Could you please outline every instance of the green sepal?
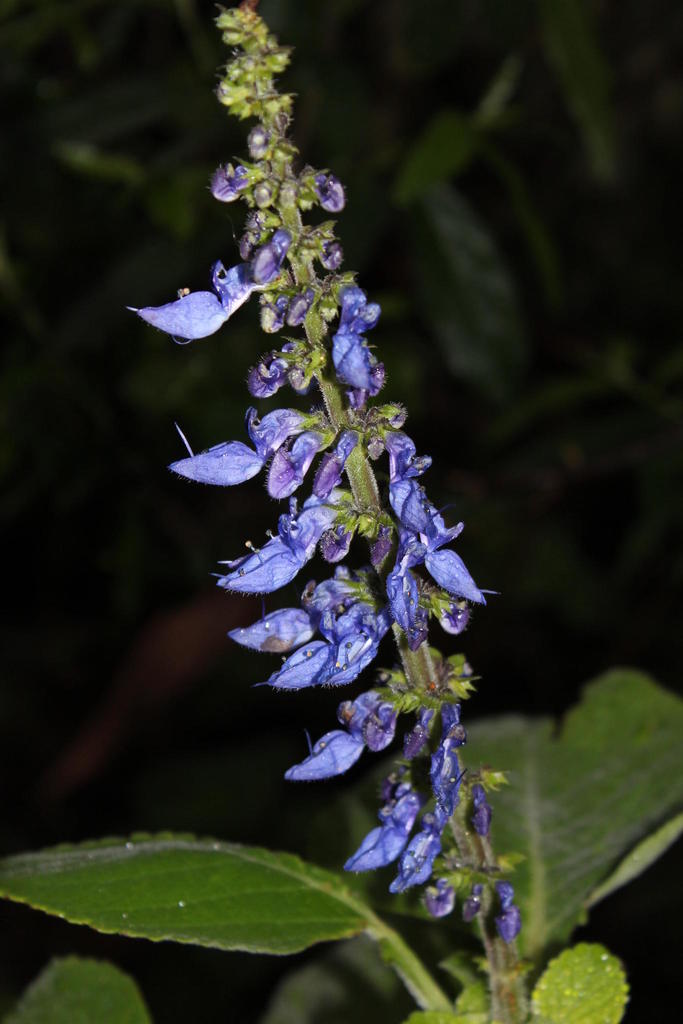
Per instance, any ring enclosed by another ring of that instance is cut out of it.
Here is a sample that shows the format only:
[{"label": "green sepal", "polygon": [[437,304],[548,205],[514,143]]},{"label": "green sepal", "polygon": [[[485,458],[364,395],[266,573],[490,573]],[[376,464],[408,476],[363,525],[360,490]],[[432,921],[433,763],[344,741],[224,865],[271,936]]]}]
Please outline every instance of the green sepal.
[{"label": "green sepal", "polygon": [[628,998],[628,983],[620,961],[599,944],[582,943],[564,951],[550,963],[536,985],[532,997],[533,1020],[541,1024],[616,1024],[621,1021]]}]

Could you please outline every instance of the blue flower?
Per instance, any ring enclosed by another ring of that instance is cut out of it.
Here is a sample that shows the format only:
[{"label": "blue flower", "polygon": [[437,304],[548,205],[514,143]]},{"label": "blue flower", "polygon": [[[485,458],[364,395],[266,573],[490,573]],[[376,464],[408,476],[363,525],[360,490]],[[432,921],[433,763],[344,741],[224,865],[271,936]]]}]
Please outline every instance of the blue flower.
[{"label": "blue flower", "polygon": [[484,886],[480,882],[472,886],[471,895],[468,897],[463,906],[462,916],[466,923],[471,922],[476,915],[481,911],[481,897]]},{"label": "blue flower", "polygon": [[440,743],[431,758],[430,767],[430,781],[435,798],[439,820],[447,821],[452,815],[459,801],[459,791],[462,780],[462,775],[459,768],[459,763],[455,747],[460,745],[456,739],[444,738]]},{"label": "blue flower", "polygon": [[441,878],[436,881],[436,884],[427,888],[424,897],[425,906],[432,917],[439,918],[446,916],[453,911],[455,904],[455,890],[445,878]]},{"label": "blue flower", "polygon": [[228,636],[243,646],[260,651],[272,653],[285,653],[307,642],[314,634],[316,626],[309,613],[305,609],[285,608],[268,614],[249,627],[240,627],[229,632]]},{"label": "blue flower", "polygon": [[423,749],[429,737],[429,728],[434,715],[434,710],[427,708],[421,708],[417,715],[416,725],[404,738],[404,757],[409,760],[414,759]]},{"label": "blue flower", "polygon": [[289,657],[278,671],[272,674],[267,683],[277,689],[299,689],[313,685],[342,685],[353,681],[376,656],[380,642],[391,624],[387,611],[376,613],[370,605],[359,601],[337,616],[330,610],[324,611],[318,628],[326,640],[312,642]]},{"label": "blue flower", "polygon": [[336,213],[341,212],[345,205],[345,194],[343,186],[335,176],[331,174],[319,173],[314,177],[314,185],[321,207],[329,212]]},{"label": "blue flower", "polygon": [[298,436],[290,449],[280,447],[275,454],[269,470],[267,485],[268,492],[271,497],[278,499],[288,497],[294,493],[303,482],[304,477],[316,455],[325,441],[323,436],[315,431],[307,431]]},{"label": "blue flower", "polygon": [[505,943],[510,943],[515,939],[521,928],[521,914],[519,908],[512,902],[514,898],[514,891],[512,885],[508,882],[500,881],[494,884],[500,901],[502,913],[494,919],[498,933]]},{"label": "blue flower", "polygon": [[399,862],[398,873],[388,889],[393,893],[403,892],[410,887],[422,884],[428,880],[431,875],[434,861],[441,850],[441,837],[442,826],[433,814],[428,813],[424,815],[421,821],[421,829],[412,839],[403,853]]},{"label": "blue flower", "polygon": [[270,397],[274,394],[286,383],[289,364],[281,352],[273,350],[262,358],[257,365],[249,371],[247,382],[248,391],[255,397],[260,398]]},{"label": "blue flower", "polygon": [[308,758],[287,770],[284,777],[289,781],[314,781],[332,777],[345,773],[360,757],[364,748],[363,741],[343,730],[334,730],[327,733],[316,742]]},{"label": "blue flower", "polygon": [[250,156],[255,160],[261,160],[267,153],[270,140],[270,133],[260,125],[256,125],[249,133],[247,140]]},{"label": "blue flower", "polygon": [[398,548],[395,566],[388,576],[386,586],[391,610],[395,620],[406,633],[411,649],[416,649],[427,636],[427,611],[419,605],[419,593],[417,579],[410,569],[422,562],[425,552],[424,547],[413,534],[406,530],[400,530]]},{"label": "blue flower", "polygon": [[306,417],[296,410],[288,408],[273,410],[260,419],[255,408],[249,407],[246,413],[246,421],[247,431],[252,442],[259,455],[265,460],[278,450],[289,438],[303,431],[306,421]]},{"label": "blue flower", "polygon": [[278,526],[278,535],[270,539],[261,549],[241,558],[225,562],[230,571],[217,579],[217,585],[229,591],[240,593],[265,593],[275,591],[293,580],[301,569],[314,555],[316,546],[322,534],[332,525],[337,513],[335,505],[335,492],[332,492],[330,503],[323,503],[314,496],[306,500],[300,513],[296,509],[296,504],[293,499],[289,514],[280,515]]},{"label": "blue flower", "polygon": [[340,244],[336,241],[328,241],[323,244],[320,260],[324,268],[330,271],[334,271],[338,269],[343,261],[343,250]]},{"label": "blue flower", "polygon": [[214,198],[222,202],[231,202],[238,198],[240,193],[248,185],[248,173],[246,168],[240,165],[235,168],[231,164],[217,168],[212,177],[210,185],[210,190]]},{"label": "blue flower", "polygon": [[470,610],[464,600],[454,600],[449,603],[448,607],[441,610],[439,614],[439,620],[440,624],[445,631],[453,635],[458,635],[462,633],[468,625],[470,617]]},{"label": "blue flower", "polygon": [[266,333],[275,333],[283,328],[289,304],[289,301],[286,295],[279,295],[272,304],[267,302],[261,304],[260,322],[262,330]]},{"label": "blue flower", "polygon": [[348,553],[353,535],[352,531],[347,531],[341,524],[323,534],[320,544],[321,556],[329,563],[337,563],[344,559]]},{"label": "blue flower", "polygon": [[487,800],[485,791],[482,785],[478,783],[472,786],[472,796],[474,811],[472,818],[472,824],[476,832],[483,837],[488,835],[490,827],[492,815],[492,809]]},{"label": "blue flower", "polygon": [[242,483],[259,473],[263,465],[264,459],[242,442],[230,441],[220,443],[201,453],[195,455],[189,447],[190,456],[170,464],[168,468],[186,479],[211,485],[230,486]]},{"label": "blue flower", "polygon": [[344,866],[344,870],[358,872],[378,869],[391,863],[399,857],[406,845],[415,820],[424,800],[408,783],[402,783],[395,790],[393,797],[379,812],[380,826],[372,830],[365,838],[358,849],[347,861]]},{"label": "blue flower", "polygon": [[195,456],[181,431],[181,436],[189,451],[189,457],[170,464],[168,468],[179,475],[194,481],[221,486],[231,486],[244,482],[257,474],[271,455],[276,452],[289,437],[302,431],[305,418],[301,413],[291,409],[274,410],[259,421],[255,409],[249,407],[246,418],[248,432],[256,450],[238,441],[223,442]]},{"label": "blue flower", "polygon": [[312,304],[316,294],[310,287],[303,292],[293,296],[289,302],[286,314],[286,323],[290,326],[299,326],[304,320]]},{"label": "blue flower", "polygon": [[270,241],[257,250],[251,263],[242,263],[227,270],[219,260],[212,266],[212,280],[214,292],[202,291],[183,294],[175,301],[158,307],[129,308],[148,323],[177,338],[188,341],[206,337],[216,332],[250,296],[254,290],[267,285],[278,275],[291,241],[291,235],[282,228],[273,233]]},{"label": "blue flower", "polygon": [[332,356],[338,379],[343,383],[372,395],[378,394],[384,380],[383,367],[370,350],[363,334],[376,325],[381,311],[379,306],[374,303],[367,304],[366,294],[359,288],[350,285],[340,292],[341,309],[339,326],[333,337]]},{"label": "blue flower", "polygon": [[274,280],[279,273],[292,241],[290,233],[284,229],[278,229],[273,235],[269,242],[260,247],[256,252],[251,264],[251,272],[254,283],[263,285],[267,284]]},{"label": "blue flower", "polygon": [[219,260],[212,268],[212,278],[215,291],[190,292],[182,295],[175,301],[158,307],[127,307],[148,323],[177,338],[189,341],[209,336],[217,331],[249,297],[257,286],[251,277],[249,264],[240,264],[227,271]]},{"label": "blue flower", "polygon": [[358,435],[355,431],[347,430],[342,432],[333,451],[325,454],[322,458],[314,479],[313,488],[313,493],[322,498],[326,498],[332,490],[340,483],[344,466],[349,456],[358,443]]},{"label": "blue flower", "polygon": [[372,750],[384,749],[393,739],[396,717],[392,706],[388,704],[374,691],[368,691],[355,700],[343,702],[338,709],[338,717],[341,724],[346,726],[346,730],[334,730],[327,733],[314,745],[309,756],[302,762],[288,769],[284,777],[290,781],[309,781],[331,777],[344,773],[359,759],[365,746]]},{"label": "blue flower", "polygon": [[392,431],[387,434],[385,441],[386,447],[389,454],[390,466],[390,484],[394,483],[421,475],[424,471],[430,467],[432,460],[430,456],[416,457],[416,448],[414,442],[404,433],[400,431]]}]

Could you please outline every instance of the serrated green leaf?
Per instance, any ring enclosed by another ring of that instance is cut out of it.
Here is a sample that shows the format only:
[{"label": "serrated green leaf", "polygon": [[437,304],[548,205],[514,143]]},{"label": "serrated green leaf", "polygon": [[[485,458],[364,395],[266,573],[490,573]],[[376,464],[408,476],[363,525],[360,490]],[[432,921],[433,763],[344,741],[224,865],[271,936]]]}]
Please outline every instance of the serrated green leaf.
[{"label": "serrated green leaf", "polygon": [[353,936],[368,925],[362,908],[338,878],[291,855],[191,837],[160,836],[95,842],[7,858],[0,863],[0,894],[99,931],[255,953],[294,953],[320,941]]},{"label": "serrated green leaf", "polygon": [[532,1008],[535,1019],[546,1024],[616,1024],[621,1021],[628,996],[628,986],[623,968],[619,960],[598,944],[581,943],[570,949],[566,950],[551,962],[537,984],[532,997]]},{"label": "serrated green leaf", "polygon": [[635,878],[661,856],[683,833],[683,813],[680,813],[649,835],[634,847],[619,864],[616,869],[605,881],[595,888],[586,901],[586,906],[590,908],[608,895]]},{"label": "serrated green leaf", "polygon": [[334,874],[314,866],[293,855],[189,836],[162,834],[133,836],[130,840],[108,839],[6,858],[0,862],[0,895],[78,924],[86,924],[102,932],[256,953],[286,954],[298,952],[318,942],[351,937],[365,931],[378,943],[385,962],[395,969],[419,1006],[441,1010],[451,1003],[406,943]]},{"label": "serrated green leaf", "polygon": [[558,735],[552,720],[508,717],[472,725],[468,732],[468,747],[477,759],[507,771],[511,784],[495,795],[493,839],[497,850],[513,849],[526,855],[512,878],[523,921],[520,942],[525,955],[537,961],[547,944],[565,941],[582,916],[588,895],[613,869],[625,853],[678,808],[683,797],[683,702],[638,671],[622,669],[606,673],[588,686],[579,705],[569,712]]},{"label": "serrated green leaf", "polygon": [[564,90],[567,102],[579,126],[596,176],[603,179],[612,178],[615,162],[615,136],[613,112],[610,100],[610,79],[608,67],[602,54],[584,0],[538,0],[548,54]]},{"label": "serrated green leaf", "polygon": [[478,132],[475,123],[465,115],[455,110],[444,110],[435,115],[422,134],[409,151],[398,173],[394,191],[396,202],[406,204],[418,198],[433,185],[444,182],[467,167],[475,154],[478,138]]},{"label": "serrated green leaf", "polygon": [[439,185],[422,198],[415,214],[415,253],[424,314],[429,321],[452,372],[476,385],[491,397],[500,400],[512,391],[526,361],[526,342],[514,283],[505,262],[488,230],[474,210],[455,189]]},{"label": "serrated green leaf", "polygon": [[109,1024],[150,1024],[151,1020],[141,995],[134,981],[127,975],[110,963],[74,957],[53,960],[28,988],[13,1011],[3,1018],[3,1024],[93,1024],[100,1021]]}]

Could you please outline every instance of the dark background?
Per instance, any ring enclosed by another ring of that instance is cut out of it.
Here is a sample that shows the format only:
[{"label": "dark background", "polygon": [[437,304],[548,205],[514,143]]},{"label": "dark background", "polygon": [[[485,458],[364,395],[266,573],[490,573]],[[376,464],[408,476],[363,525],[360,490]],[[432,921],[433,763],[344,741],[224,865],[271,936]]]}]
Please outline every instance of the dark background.
[{"label": "dark background", "polygon": [[[482,681],[469,717],[512,711],[559,714],[575,701],[585,681],[611,665],[645,668],[671,689],[680,687],[683,357],[680,267],[683,88],[683,8],[665,0],[566,4],[501,0],[262,0],[262,14],[297,55],[284,83],[297,93],[295,136],[308,162],[331,169],[347,184],[348,207],[338,223],[347,263],[384,312],[373,338],[389,374],[384,396],[407,403],[410,434],[435,463],[425,482],[437,506],[455,502],[468,527],[458,548],[480,585],[501,591],[475,618],[463,644]],[[196,449],[242,434],[246,370],[267,347],[253,301],[216,337],[182,348],[138,322],[123,307],[168,302],[178,287],[205,288],[211,261],[235,262],[243,211],[215,204],[205,186],[216,164],[245,152],[243,125],[233,124],[211,94],[223,53],[209,3],[130,0],[4,0],[0,30],[3,131],[0,147],[0,285],[4,318],[0,389],[3,559],[2,850],[8,852],[93,836],[169,828],[288,848],[337,868],[348,853],[348,833],[325,808],[349,782],[296,789],[281,782],[282,770],[304,753],[303,726],[316,735],[330,727],[338,697],[328,691],[283,697],[250,686],[274,669],[269,657],[245,656],[224,638],[227,628],[256,619],[260,605],[216,594],[209,574],[218,559],[237,557],[246,538],[260,541],[278,513],[256,480],[231,493],[186,485],[164,469],[183,453],[172,423],[179,420]],[[73,950],[111,958],[136,975],[158,1021],[255,1021],[288,962],[105,938],[16,907],[4,907],[0,972],[0,1005],[7,1005],[53,954]],[[681,892],[674,850],[631,887],[597,908],[581,936],[605,943],[627,962],[634,992],[628,1021],[663,1020],[674,1003],[674,892]]]}]

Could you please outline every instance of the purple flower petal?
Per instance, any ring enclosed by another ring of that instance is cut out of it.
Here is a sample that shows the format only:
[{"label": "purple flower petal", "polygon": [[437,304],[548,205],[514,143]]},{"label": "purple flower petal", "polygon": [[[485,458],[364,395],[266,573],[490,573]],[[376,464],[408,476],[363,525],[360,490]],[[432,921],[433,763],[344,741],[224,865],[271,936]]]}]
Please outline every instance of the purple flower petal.
[{"label": "purple flower petal", "polygon": [[231,163],[217,168],[212,177],[210,185],[210,190],[214,198],[222,202],[231,202],[238,198],[239,194],[248,184],[248,172],[243,166],[239,165],[234,169]]},{"label": "purple flower petal", "polygon": [[288,438],[303,431],[304,416],[296,410],[290,409],[275,409],[259,420],[255,408],[248,408],[246,416],[247,431],[256,450],[265,460],[275,453]]},{"label": "purple flower petal", "polygon": [[441,850],[441,837],[428,826],[415,835],[405,850],[400,860],[398,874],[389,887],[389,891],[393,893],[402,892],[411,887],[422,884],[428,880],[431,874],[434,861]]},{"label": "purple flower petal", "polygon": [[340,329],[333,337],[332,356],[338,379],[345,384],[368,391],[371,395],[377,393],[376,381],[372,374],[372,370],[377,364],[376,358],[371,352],[365,339],[354,333]]},{"label": "purple flower petal", "polygon": [[505,943],[510,943],[515,939],[521,930],[521,914],[519,908],[513,904],[499,916],[495,917],[495,923],[498,933]]},{"label": "purple flower petal", "polygon": [[248,264],[242,263],[226,270],[222,262],[218,261],[212,266],[212,283],[217,295],[224,310],[229,318],[241,305],[246,302],[256,287],[251,277]]},{"label": "purple flower petal", "polygon": [[280,670],[269,677],[267,683],[277,689],[290,690],[296,690],[317,684],[328,662],[330,655],[330,646],[323,641],[313,641],[298,650],[287,659]]},{"label": "purple flower petal", "polygon": [[187,340],[194,340],[208,336],[216,332],[229,317],[217,296],[213,292],[199,291],[185,295],[175,301],[158,307],[130,308],[143,320],[170,335]]},{"label": "purple flower petal", "polygon": [[392,704],[388,702],[381,702],[367,718],[363,726],[362,733],[365,744],[372,752],[378,752],[386,748],[392,741],[394,737],[397,719],[397,714]]},{"label": "purple flower petal", "polygon": [[428,551],[425,557],[425,566],[437,583],[450,593],[482,605],[486,603],[484,595],[475,584],[464,563],[457,553],[449,549],[435,551]]},{"label": "purple flower petal", "polygon": [[345,558],[348,553],[353,536],[351,532],[345,530],[343,526],[339,526],[325,532],[321,538],[320,547],[322,557],[329,563],[333,564],[339,562]]},{"label": "purple flower petal", "polygon": [[390,484],[389,490],[390,502],[402,525],[409,530],[415,533],[424,534],[429,524],[429,504],[425,497],[422,487],[413,479],[406,479]]},{"label": "purple flower petal", "polygon": [[232,639],[243,646],[264,652],[285,653],[305,643],[312,638],[314,631],[310,617],[304,609],[286,608],[270,613],[249,627],[242,627],[232,630],[228,634]]},{"label": "purple flower petal", "polygon": [[227,563],[232,570],[218,579],[217,585],[232,592],[249,594],[274,592],[294,579],[305,562],[279,536],[271,539],[258,551],[237,560]]},{"label": "purple flower petal", "polygon": [[253,280],[258,284],[267,284],[276,278],[279,273],[292,240],[289,232],[284,229],[278,229],[273,235],[269,242],[258,249],[251,264],[251,272]]},{"label": "purple flower petal", "polygon": [[458,635],[462,633],[468,625],[470,617],[470,610],[463,600],[458,601],[453,601],[447,610],[443,611],[439,616],[439,621],[443,629],[447,632],[453,635]]},{"label": "purple flower petal", "polygon": [[423,749],[429,737],[429,727],[434,714],[433,709],[421,708],[417,716],[417,722],[413,729],[404,736],[404,757],[409,760],[415,758]]},{"label": "purple flower petal", "polygon": [[218,486],[230,486],[242,483],[258,474],[264,463],[264,459],[246,445],[237,441],[219,443],[205,452],[171,463],[168,468],[177,474],[190,480]]},{"label": "purple flower petal", "polygon": [[446,916],[453,911],[455,904],[455,891],[451,885],[443,878],[437,879],[436,886],[430,886],[425,892],[424,900],[426,908],[432,917],[439,918]]},{"label": "purple flower petal", "polygon": [[303,482],[304,477],[323,442],[323,438],[319,433],[312,431],[305,431],[296,439],[290,450],[280,447],[275,454],[269,470],[267,485],[268,492],[271,497],[279,499],[288,497],[294,493]]},{"label": "purple flower petal", "polygon": [[347,861],[344,866],[344,870],[357,872],[377,869],[393,862],[401,853],[405,847],[411,830],[421,805],[421,799],[415,791],[405,792],[394,804],[382,809],[381,815],[383,824],[373,830],[366,836],[358,849]]},{"label": "purple flower petal", "polygon": [[315,177],[314,182],[315,190],[318,196],[322,208],[329,212],[337,213],[344,209],[346,199],[343,186],[335,176],[331,174],[320,173]]},{"label": "purple flower petal", "polygon": [[451,817],[459,801],[459,791],[462,780],[455,745],[451,740],[443,740],[431,758],[430,767],[430,779],[433,792],[438,804],[447,818]]},{"label": "purple flower petal", "polygon": [[285,778],[290,781],[311,781],[333,777],[344,773],[359,759],[363,751],[363,742],[344,731],[335,730],[325,734],[314,746],[311,754],[305,760],[286,771]]}]

